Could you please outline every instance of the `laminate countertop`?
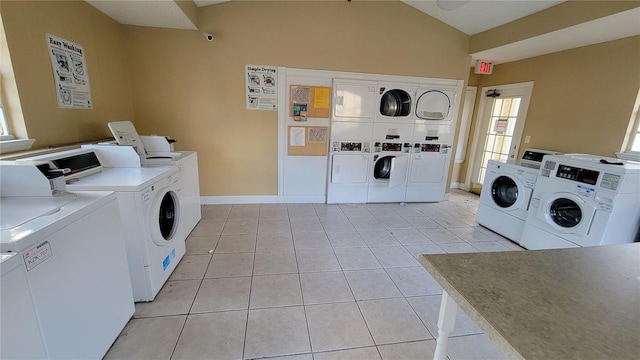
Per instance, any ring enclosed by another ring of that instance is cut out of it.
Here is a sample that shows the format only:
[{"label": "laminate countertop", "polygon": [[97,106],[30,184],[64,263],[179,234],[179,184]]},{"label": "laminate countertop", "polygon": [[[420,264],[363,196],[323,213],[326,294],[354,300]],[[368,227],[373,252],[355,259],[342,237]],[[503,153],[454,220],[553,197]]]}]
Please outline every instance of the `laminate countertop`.
[{"label": "laminate countertop", "polygon": [[640,359],[640,242],[632,244],[546,250],[459,254],[419,255],[419,260],[457,304],[484,330],[486,334],[509,358],[543,359]]}]

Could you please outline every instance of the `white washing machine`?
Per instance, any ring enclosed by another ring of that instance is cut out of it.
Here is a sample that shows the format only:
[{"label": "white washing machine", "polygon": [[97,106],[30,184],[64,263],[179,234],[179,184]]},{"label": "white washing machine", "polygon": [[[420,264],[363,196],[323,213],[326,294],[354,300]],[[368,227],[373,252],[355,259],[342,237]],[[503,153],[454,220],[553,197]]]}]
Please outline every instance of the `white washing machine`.
[{"label": "white washing machine", "polygon": [[454,115],[458,112],[456,111],[457,103],[457,88],[448,88],[428,86],[422,86],[416,90],[414,111],[412,115],[417,123],[436,125],[450,125],[455,122]]},{"label": "white washing machine", "polygon": [[520,244],[527,249],[544,249],[617,244],[633,242],[638,234],[640,218],[640,164],[617,159],[581,154],[569,154],[565,155],[549,155],[544,157],[521,238]]},{"label": "white washing machine", "polygon": [[[126,146],[132,146],[140,157],[140,165],[145,166],[176,166],[178,170],[178,180],[177,189],[179,193],[182,218],[181,224],[185,238],[193,230],[201,218],[201,209],[197,152],[191,151],[184,151],[174,152],[174,146],[175,140],[162,136],[140,136],[131,121],[109,122],[108,126],[118,144]],[[122,157],[114,159],[114,167],[120,167],[128,161]],[[141,153],[145,154],[143,160]]]},{"label": "white washing machine", "polygon": [[[135,301],[152,301],[175,268],[185,252],[185,235],[181,224],[182,218],[180,202],[177,188],[179,180],[177,167],[173,166],[111,168],[103,166],[100,158],[104,155],[91,149],[78,149],[46,155],[46,159],[56,168],[69,170],[66,187],[68,191],[116,191],[121,219],[123,225],[127,255]],[[110,146],[117,151],[120,146]]]},{"label": "white washing machine", "polygon": [[0,334],[0,359],[45,359],[47,355],[34,307],[28,283],[26,270],[22,258],[15,253],[0,254]]},{"label": "white washing machine", "polygon": [[405,200],[407,202],[438,202],[444,200],[450,161],[451,146],[447,144],[436,143],[432,142],[423,142],[421,143],[413,143],[409,161],[409,172]]},{"label": "white washing machine", "polygon": [[371,148],[371,139],[373,128],[373,123],[336,121],[331,124],[331,143],[327,184],[327,203],[363,203],[367,201],[369,163]]},{"label": "white washing machine", "polygon": [[377,98],[375,116],[375,122],[396,123],[413,123],[413,112],[415,104],[414,97],[418,88],[416,84],[390,83],[377,82],[376,93]]},{"label": "white washing machine", "polygon": [[361,122],[373,122],[375,115],[374,111],[376,99],[376,82],[372,81],[341,79],[333,79],[332,122],[340,121]]},{"label": "white washing machine", "polygon": [[373,131],[373,146],[370,159],[368,188],[367,197],[367,202],[371,203],[384,202],[404,202],[407,185],[407,180],[409,160],[411,145],[410,141],[413,131],[413,124],[403,123],[375,123]]},{"label": "white washing machine", "polygon": [[557,154],[557,152],[528,148],[520,161],[521,165],[503,163],[493,160],[488,162],[483,186],[477,211],[477,220],[479,224],[519,244],[534,187],[536,183],[541,162],[544,155]]},{"label": "white washing machine", "polygon": [[[27,172],[21,171],[31,167],[35,168],[29,183],[36,183],[35,176],[39,176],[44,189],[51,185],[43,173],[38,174],[34,164],[3,164],[0,173],[2,177],[3,196],[0,200],[1,214],[0,252],[16,254],[24,266],[26,280],[47,356],[42,356],[32,320],[26,317],[18,320],[18,326],[12,329],[4,327],[6,321],[10,321],[17,313],[8,314],[6,306],[20,306],[7,300],[14,295],[5,293],[5,278],[2,279],[2,323],[3,359],[7,351],[18,351],[21,358],[29,358],[32,354],[36,358],[77,359],[98,359],[103,357],[134,313],[134,305],[122,227],[119,215],[116,195],[112,192],[83,192],[77,193],[52,191],[47,195],[25,196],[25,187],[21,188],[17,197],[6,192],[7,183],[13,182],[19,186]],[[34,338],[20,349],[5,348],[4,341],[20,341],[19,337],[26,336],[30,332]],[[25,298],[22,311],[28,310],[29,300]],[[14,174],[19,176],[12,176],[14,168],[19,168]]]}]

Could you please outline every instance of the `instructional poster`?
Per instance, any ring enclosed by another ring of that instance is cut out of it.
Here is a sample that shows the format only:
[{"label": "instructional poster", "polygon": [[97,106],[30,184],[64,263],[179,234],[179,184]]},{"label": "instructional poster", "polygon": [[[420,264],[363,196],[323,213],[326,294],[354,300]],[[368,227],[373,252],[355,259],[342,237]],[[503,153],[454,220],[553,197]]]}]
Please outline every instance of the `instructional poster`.
[{"label": "instructional poster", "polygon": [[85,55],[83,47],[78,44],[57,37],[46,33],[47,42],[52,64],[55,87],[60,108],[92,109],[92,104],[89,79]]},{"label": "instructional poster", "polygon": [[246,65],[246,108],[249,110],[277,110],[277,86],[276,82],[277,78],[277,67],[256,65]]}]

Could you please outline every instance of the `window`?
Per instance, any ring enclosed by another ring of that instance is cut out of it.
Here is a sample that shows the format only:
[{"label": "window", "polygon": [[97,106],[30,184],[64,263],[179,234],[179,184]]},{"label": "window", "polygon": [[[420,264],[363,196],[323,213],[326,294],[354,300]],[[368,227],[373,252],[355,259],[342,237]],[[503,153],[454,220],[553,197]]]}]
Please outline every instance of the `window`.
[{"label": "window", "polygon": [[622,152],[616,154],[618,158],[636,161],[640,161],[640,89],[639,89],[635,104],[633,108],[631,117],[629,122],[629,126],[623,144]]},{"label": "window", "polygon": [[0,141],[9,140],[14,138],[10,134],[7,125],[6,119],[4,113],[2,94],[0,92],[0,121],[1,125],[0,134]]}]

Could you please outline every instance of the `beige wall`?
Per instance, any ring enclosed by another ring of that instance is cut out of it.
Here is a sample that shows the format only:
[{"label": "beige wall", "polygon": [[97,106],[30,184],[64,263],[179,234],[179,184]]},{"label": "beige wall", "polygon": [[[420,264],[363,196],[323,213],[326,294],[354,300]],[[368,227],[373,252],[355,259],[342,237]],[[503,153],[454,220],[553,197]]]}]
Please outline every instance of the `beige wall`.
[{"label": "beige wall", "polygon": [[[620,151],[630,119],[632,110],[640,85],[640,36],[584,47],[524,60],[495,66],[492,75],[481,76],[478,89],[489,86],[534,81],[533,92],[528,112],[523,135],[531,135],[531,144],[520,143],[520,156],[526,147],[554,150],[564,152],[581,152],[604,156],[615,156],[614,152]],[[467,174],[468,160],[460,172],[458,179],[463,182]],[[477,122],[475,113],[473,123]],[[473,127],[470,134],[475,134]]]},{"label": "beige wall", "polygon": [[[26,127],[28,136],[37,140],[33,148],[44,148],[48,146],[104,138],[110,136],[106,123],[118,119],[130,119],[132,115],[132,108],[123,50],[123,31],[122,26],[83,1],[62,2],[58,1],[1,1],[0,7]],[[58,107],[51,63],[45,38],[46,32],[81,45],[85,50],[94,108],[90,110],[61,109]]]},{"label": "beige wall", "polygon": [[470,59],[467,54],[468,36],[398,1],[372,2],[231,2],[200,8],[198,21],[200,29],[214,33],[215,41],[207,42],[199,32],[127,26],[125,46],[131,78],[136,128],[141,134],[155,133],[173,136],[177,139],[176,149],[198,151],[202,195],[268,195],[277,193],[277,112],[245,110],[245,64],[253,64],[312,69],[460,79],[467,79]]}]

